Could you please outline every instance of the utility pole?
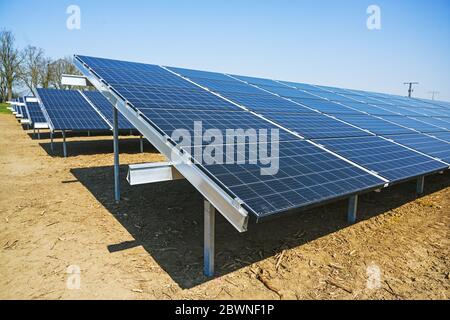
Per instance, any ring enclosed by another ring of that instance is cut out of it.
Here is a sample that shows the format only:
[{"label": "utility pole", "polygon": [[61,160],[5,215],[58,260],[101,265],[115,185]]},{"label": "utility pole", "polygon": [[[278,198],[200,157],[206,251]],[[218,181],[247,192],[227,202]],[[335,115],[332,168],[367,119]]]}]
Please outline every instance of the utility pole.
[{"label": "utility pole", "polygon": [[413,85],[417,85],[420,83],[416,82],[405,82],[404,85],[409,85],[408,96],[410,99],[412,96],[412,94],[414,90],[413,89]]},{"label": "utility pole", "polygon": [[434,101],[435,100],[435,96],[439,94],[441,92],[435,91],[431,91],[428,93],[432,95],[432,100]]}]

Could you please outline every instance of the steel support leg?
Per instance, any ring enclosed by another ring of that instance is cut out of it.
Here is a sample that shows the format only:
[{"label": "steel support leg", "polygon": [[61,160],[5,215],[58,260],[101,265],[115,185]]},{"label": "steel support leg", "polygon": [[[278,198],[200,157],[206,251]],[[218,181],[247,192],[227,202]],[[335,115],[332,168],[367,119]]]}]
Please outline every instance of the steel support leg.
[{"label": "steel support leg", "polygon": [[54,149],[53,146],[53,133],[54,132],[50,131],[50,145],[52,153]]},{"label": "steel support leg", "polygon": [[120,172],[119,151],[119,147],[118,126],[118,111],[114,106],[113,108],[113,131],[114,159],[114,172],[115,194],[115,199],[116,203],[120,203]]},{"label": "steel support leg", "polygon": [[422,195],[424,192],[424,186],[425,178],[426,177],[422,176],[418,178],[417,183],[417,189],[416,191],[418,195]]},{"label": "steel support leg", "polygon": [[63,141],[63,155],[66,159],[67,156],[67,152],[66,139],[66,134],[64,130],[62,131]]},{"label": "steel support leg", "polygon": [[37,129],[37,132],[38,140],[40,140],[40,129]]},{"label": "steel support leg", "polygon": [[88,137],[92,136],[91,135],[90,131],[87,132]]},{"label": "steel support leg", "polygon": [[209,201],[205,200],[204,203],[204,272],[205,276],[210,277],[214,276],[214,263],[215,241],[215,209]]},{"label": "steel support leg", "polygon": [[358,195],[356,195],[349,198],[348,211],[348,223],[353,224],[356,222],[357,211],[358,203]]},{"label": "steel support leg", "polygon": [[140,152],[143,153],[144,151],[143,137],[141,134],[140,139]]}]

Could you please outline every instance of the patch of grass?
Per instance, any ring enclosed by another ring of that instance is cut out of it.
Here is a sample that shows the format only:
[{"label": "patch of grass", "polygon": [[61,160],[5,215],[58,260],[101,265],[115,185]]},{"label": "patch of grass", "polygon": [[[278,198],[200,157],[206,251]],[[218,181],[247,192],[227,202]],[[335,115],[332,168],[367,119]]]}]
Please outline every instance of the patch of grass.
[{"label": "patch of grass", "polygon": [[9,114],[12,112],[6,108],[10,105],[6,103],[0,103],[0,114]]}]

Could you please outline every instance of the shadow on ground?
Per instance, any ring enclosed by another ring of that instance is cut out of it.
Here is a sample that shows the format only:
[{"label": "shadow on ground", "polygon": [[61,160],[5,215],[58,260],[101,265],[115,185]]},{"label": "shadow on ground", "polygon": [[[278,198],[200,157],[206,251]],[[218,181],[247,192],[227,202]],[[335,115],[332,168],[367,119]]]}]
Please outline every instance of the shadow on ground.
[{"label": "shadow on ground", "polygon": [[[113,153],[113,140],[112,136],[106,137],[104,133],[102,134],[80,134],[68,133],[67,136],[66,141],[68,157],[83,155],[89,155],[108,154]],[[62,138],[59,134],[54,137],[53,148],[52,151],[50,140],[50,134],[47,132],[44,133],[40,133],[40,139],[38,139],[37,134],[29,133],[28,134],[32,139],[36,139],[41,147],[46,151],[49,156],[56,157],[63,157],[63,147]],[[139,137],[133,138],[132,134],[125,137],[123,136],[119,137],[119,149],[121,154],[133,154],[140,153],[140,141]],[[154,147],[145,139],[143,141],[144,151],[155,151]],[[87,141],[87,137],[93,138]]]},{"label": "shadow on ground", "polygon": [[[109,252],[115,252],[141,246],[149,253],[181,288],[190,288],[210,280],[203,276],[203,198],[187,181],[180,181],[132,187],[125,181],[126,167],[121,167],[121,184],[123,201],[117,205],[113,199],[113,167],[108,167],[72,169],[72,173],[111,213],[127,229],[136,241],[108,245]],[[346,220],[347,201],[336,203],[293,215],[284,217],[258,225],[250,225],[247,233],[240,234],[218,213],[216,220],[216,276],[221,276],[272,256],[284,249],[297,247],[349,226]],[[359,206],[358,221],[369,219],[416,199],[416,182],[409,182],[383,190],[381,193],[371,193],[361,196]],[[450,172],[432,176],[426,178],[426,193],[431,194],[450,185]]]}]

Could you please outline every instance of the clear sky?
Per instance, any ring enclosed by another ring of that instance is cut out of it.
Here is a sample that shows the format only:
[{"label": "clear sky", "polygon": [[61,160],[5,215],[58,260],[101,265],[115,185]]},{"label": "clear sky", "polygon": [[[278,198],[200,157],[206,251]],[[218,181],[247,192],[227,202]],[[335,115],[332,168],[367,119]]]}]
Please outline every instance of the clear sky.
[{"label": "clear sky", "polygon": [[[315,0],[282,0],[274,1],[252,0],[198,0],[131,0],[125,1],[103,0],[0,0],[0,28],[13,31],[21,48],[29,44],[44,48],[50,57],[57,58],[75,53],[151,63],[281,79],[294,81],[400,94],[406,94],[405,81],[419,81],[415,96],[430,98],[429,91],[439,91],[439,99],[450,101],[450,1],[446,0]],[[377,4],[381,9],[381,30],[369,30],[366,25],[368,5]],[[81,30],[69,30],[66,26],[68,5],[78,5],[81,10]]]}]

